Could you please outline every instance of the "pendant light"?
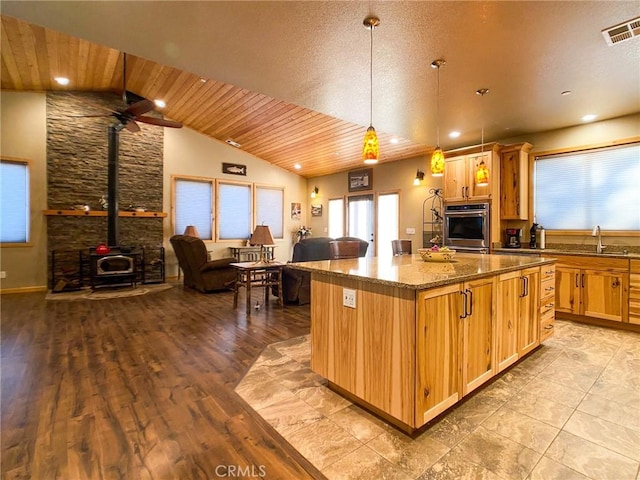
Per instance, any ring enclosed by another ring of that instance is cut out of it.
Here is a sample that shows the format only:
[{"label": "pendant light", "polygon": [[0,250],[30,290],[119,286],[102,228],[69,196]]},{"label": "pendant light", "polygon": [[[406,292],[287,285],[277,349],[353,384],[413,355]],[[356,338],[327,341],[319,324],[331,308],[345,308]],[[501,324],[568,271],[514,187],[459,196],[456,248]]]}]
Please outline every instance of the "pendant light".
[{"label": "pendant light", "polygon": [[439,143],[439,100],[440,78],[440,68],[446,64],[445,60],[439,59],[432,62],[431,67],[437,69],[437,107],[436,111],[437,121],[437,145],[432,155],[430,166],[432,176],[437,177],[443,176],[444,170],[444,155]]},{"label": "pendant light", "polygon": [[[475,182],[476,186],[488,186],[489,182],[489,171],[487,166],[484,161],[484,114],[481,109],[482,126],[481,131],[481,161],[476,170],[475,175]],[[483,97],[488,93],[489,93],[489,89],[484,88],[476,91],[476,95],[477,94]]]},{"label": "pendant light", "polygon": [[372,123],[373,95],[373,31],[380,23],[380,19],[374,16],[369,16],[364,19],[363,24],[371,32],[370,39],[370,125],[367,130],[364,138],[363,153],[363,159],[365,164],[374,164],[378,162],[379,150],[379,145],[377,135]]}]

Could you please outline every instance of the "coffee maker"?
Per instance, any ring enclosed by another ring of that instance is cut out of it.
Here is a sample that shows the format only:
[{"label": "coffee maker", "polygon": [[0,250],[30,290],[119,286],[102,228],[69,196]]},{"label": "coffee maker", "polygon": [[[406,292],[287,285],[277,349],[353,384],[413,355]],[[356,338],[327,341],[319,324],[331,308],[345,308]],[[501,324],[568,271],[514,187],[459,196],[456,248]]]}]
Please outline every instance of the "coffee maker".
[{"label": "coffee maker", "polygon": [[506,232],[506,237],[505,248],[521,248],[521,244],[520,240],[521,236],[521,229],[517,228],[507,228],[505,232]]}]

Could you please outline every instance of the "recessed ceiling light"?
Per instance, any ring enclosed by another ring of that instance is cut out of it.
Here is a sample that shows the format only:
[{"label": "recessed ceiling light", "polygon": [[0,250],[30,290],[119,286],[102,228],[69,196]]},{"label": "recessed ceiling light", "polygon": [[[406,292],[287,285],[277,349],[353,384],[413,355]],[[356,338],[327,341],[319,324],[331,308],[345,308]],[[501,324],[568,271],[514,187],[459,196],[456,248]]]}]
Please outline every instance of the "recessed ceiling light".
[{"label": "recessed ceiling light", "polygon": [[295,164],[294,167],[294,168],[298,170],[302,168],[303,167],[299,164]]},{"label": "recessed ceiling light", "polygon": [[224,141],[226,142],[226,143],[236,148],[240,148],[241,146],[240,144],[236,142],[231,139],[228,139]]},{"label": "recessed ceiling light", "polygon": [[582,117],[582,121],[585,122],[590,122],[596,119],[598,115],[594,114],[587,114]]},{"label": "recessed ceiling light", "polygon": [[395,145],[399,143],[399,139],[397,137],[393,137],[390,139],[390,143]]},{"label": "recessed ceiling light", "polygon": [[64,77],[55,77],[54,80],[60,85],[66,86],[67,85],[71,82],[70,81],[68,78]]},{"label": "recessed ceiling light", "polygon": [[158,108],[164,108],[166,107],[166,103],[162,100],[158,99],[153,101]]},{"label": "recessed ceiling light", "polygon": [[451,131],[448,136],[451,138],[457,138],[462,134],[458,131]]},{"label": "recessed ceiling light", "polygon": [[567,96],[572,94],[572,91],[568,90],[561,92],[562,97],[563,96]]},{"label": "recessed ceiling light", "polygon": [[202,78],[199,79],[201,83],[207,83],[207,79],[205,78],[200,77]]}]

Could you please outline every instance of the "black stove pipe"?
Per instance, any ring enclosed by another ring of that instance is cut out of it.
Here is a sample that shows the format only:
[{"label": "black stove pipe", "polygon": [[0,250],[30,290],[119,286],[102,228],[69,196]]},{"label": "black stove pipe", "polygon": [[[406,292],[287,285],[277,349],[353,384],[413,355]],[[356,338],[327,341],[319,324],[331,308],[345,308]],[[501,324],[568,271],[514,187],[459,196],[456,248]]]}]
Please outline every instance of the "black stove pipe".
[{"label": "black stove pipe", "polygon": [[107,198],[108,204],[108,237],[107,246],[118,246],[118,181],[119,131],[122,127],[118,124],[108,126],[108,194]]}]

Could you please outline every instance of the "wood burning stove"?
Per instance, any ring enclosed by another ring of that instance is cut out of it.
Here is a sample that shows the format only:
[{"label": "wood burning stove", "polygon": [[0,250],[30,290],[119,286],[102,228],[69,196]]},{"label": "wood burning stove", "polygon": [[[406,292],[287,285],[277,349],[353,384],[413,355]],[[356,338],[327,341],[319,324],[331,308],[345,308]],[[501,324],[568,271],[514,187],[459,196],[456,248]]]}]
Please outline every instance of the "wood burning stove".
[{"label": "wood burning stove", "polygon": [[93,249],[90,250],[89,260],[90,266],[90,285],[92,289],[101,286],[111,286],[128,284],[135,287],[137,274],[137,269],[140,258],[140,253],[129,248],[124,248],[112,247],[109,253],[105,254],[99,254]]}]

